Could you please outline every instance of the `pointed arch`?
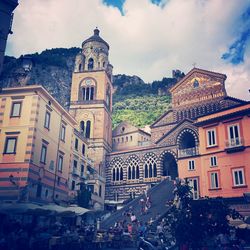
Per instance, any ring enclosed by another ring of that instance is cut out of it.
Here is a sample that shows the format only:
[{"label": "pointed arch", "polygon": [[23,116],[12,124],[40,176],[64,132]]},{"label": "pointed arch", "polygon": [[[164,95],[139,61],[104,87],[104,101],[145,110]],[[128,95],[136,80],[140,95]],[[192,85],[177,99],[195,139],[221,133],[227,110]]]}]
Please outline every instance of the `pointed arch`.
[{"label": "pointed arch", "polygon": [[[143,158],[144,162],[144,178],[158,177],[157,176],[157,156],[153,153],[148,153],[146,154],[145,154]],[[156,172],[156,177],[155,175]]]},{"label": "pointed arch", "polygon": [[139,169],[140,161],[139,157],[135,155],[131,155],[126,161],[126,165],[129,167],[127,167],[128,175],[128,180],[132,180],[139,179],[140,177],[140,173]]}]

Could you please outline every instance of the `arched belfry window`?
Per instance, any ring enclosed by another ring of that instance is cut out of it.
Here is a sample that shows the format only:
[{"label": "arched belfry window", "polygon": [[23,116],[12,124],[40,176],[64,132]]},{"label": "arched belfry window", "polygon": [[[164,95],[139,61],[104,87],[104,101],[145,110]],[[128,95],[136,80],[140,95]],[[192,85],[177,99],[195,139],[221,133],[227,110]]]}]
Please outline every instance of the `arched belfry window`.
[{"label": "arched belfry window", "polygon": [[94,62],[93,58],[89,58],[88,63],[88,70],[93,70],[94,66]]},{"label": "arched belfry window", "polygon": [[78,69],[80,73],[82,70],[82,64],[79,64],[79,68]]},{"label": "arched belfry window", "polygon": [[82,94],[84,102],[85,101],[94,100],[94,95],[95,89],[92,85],[92,87],[85,87],[85,85],[82,89]]},{"label": "arched belfry window", "polygon": [[90,138],[91,126],[91,121],[88,120],[86,123],[86,135],[85,133],[86,138]]}]

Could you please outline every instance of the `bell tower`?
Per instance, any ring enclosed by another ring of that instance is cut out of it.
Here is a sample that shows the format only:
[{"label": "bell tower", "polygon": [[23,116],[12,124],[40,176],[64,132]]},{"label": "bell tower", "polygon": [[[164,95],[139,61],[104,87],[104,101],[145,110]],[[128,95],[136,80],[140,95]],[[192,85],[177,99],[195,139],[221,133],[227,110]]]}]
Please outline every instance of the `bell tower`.
[{"label": "bell tower", "polygon": [[93,35],[82,43],[82,49],[76,57],[74,71],[72,77],[71,95],[70,104],[70,112],[78,122],[78,128],[82,135],[88,139],[89,145],[89,157],[93,160],[95,168],[103,177],[105,172],[104,166],[106,153],[111,152],[112,146],[112,119],[111,115],[112,109],[112,93],[113,89],[112,84],[112,66],[109,62],[109,46],[107,42],[102,39],[99,34],[101,32],[96,28]]}]

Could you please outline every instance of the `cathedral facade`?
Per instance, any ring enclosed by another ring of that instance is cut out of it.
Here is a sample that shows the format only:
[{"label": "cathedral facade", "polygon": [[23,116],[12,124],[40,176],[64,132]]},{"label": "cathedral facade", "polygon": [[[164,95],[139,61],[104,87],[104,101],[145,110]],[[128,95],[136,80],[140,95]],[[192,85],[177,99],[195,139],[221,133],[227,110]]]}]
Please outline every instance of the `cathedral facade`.
[{"label": "cathedral facade", "polygon": [[113,91],[112,80],[112,66],[109,62],[109,45],[99,36],[99,29],[94,29],[94,35],[82,43],[82,50],[76,58],[72,81],[70,113],[74,116],[78,123],[79,131],[89,140],[89,157],[93,159],[95,167],[99,174],[106,179],[105,188],[105,200],[106,204],[115,203],[121,203],[126,200],[138,196],[166,178],[174,179],[179,177],[178,160],[199,155],[199,140],[198,129],[195,123],[198,117],[211,114],[246,102],[228,96],[225,87],[226,75],[197,68],[193,68],[190,72],[170,89],[172,100],[172,108],[168,110],[151,125],[151,133],[135,127],[125,121],[112,130],[112,95]]}]

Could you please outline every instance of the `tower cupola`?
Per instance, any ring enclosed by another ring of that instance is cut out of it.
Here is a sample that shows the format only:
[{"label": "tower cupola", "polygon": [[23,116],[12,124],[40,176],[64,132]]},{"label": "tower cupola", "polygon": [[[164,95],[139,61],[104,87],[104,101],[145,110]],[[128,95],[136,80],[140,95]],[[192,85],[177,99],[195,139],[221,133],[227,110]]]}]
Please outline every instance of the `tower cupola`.
[{"label": "tower cupola", "polygon": [[108,55],[109,57],[109,45],[105,40],[100,37],[100,31],[97,27],[94,29],[94,33],[92,36],[82,42],[82,50],[77,56],[75,62],[75,72],[92,71],[101,70],[105,70],[110,77],[112,76],[112,66],[109,62]]}]

